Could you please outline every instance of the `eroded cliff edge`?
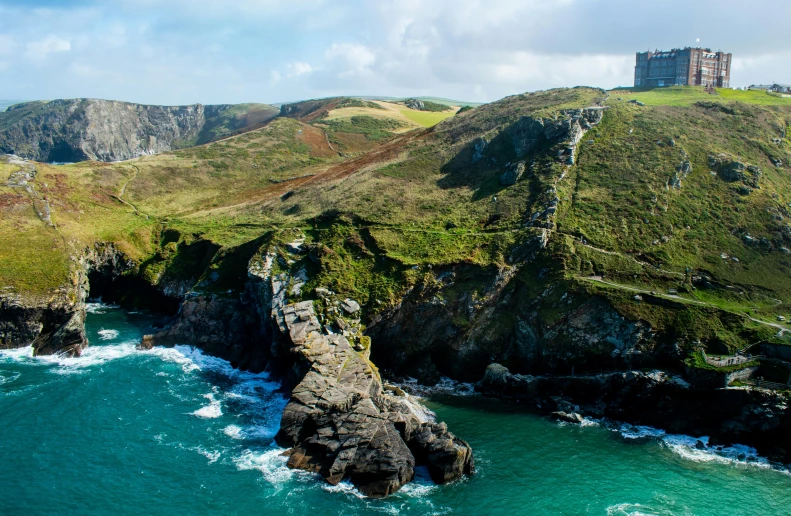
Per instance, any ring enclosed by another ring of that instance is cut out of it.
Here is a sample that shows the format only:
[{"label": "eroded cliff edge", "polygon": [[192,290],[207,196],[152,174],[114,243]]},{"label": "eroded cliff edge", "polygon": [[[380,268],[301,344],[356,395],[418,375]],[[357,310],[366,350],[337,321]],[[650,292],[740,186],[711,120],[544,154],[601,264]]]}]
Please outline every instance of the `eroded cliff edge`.
[{"label": "eroded cliff edge", "polygon": [[60,99],[49,102],[30,102],[13,105],[0,115],[0,151],[43,162],[120,161],[208,142],[241,130],[249,130],[277,116],[278,112],[274,107],[263,105],[224,105],[152,106],[98,99]]}]

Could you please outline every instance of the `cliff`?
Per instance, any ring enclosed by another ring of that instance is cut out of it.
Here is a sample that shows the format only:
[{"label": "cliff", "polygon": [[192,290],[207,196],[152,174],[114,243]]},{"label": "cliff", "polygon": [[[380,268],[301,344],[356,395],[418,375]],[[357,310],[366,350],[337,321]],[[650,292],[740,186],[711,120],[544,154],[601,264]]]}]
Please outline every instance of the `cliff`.
[{"label": "cliff", "polygon": [[[546,407],[568,414],[568,407],[555,400],[566,384],[578,389],[567,402],[585,405],[586,414],[648,422],[653,393],[667,394],[684,414],[703,409],[691,399],[714,400],[705,421],[690,430],[740,424],[745,428],[722,438],[772,434],[777,457],[791,457],[781,434],[788,416],[779,403],[771,407],[782,427],[753,428],[719,403],[758,411],[764,389],[740,386],[754,375],[787,372],[783,366],[762,358],[737,371],[704,362],[702,353],[730,356],[791,345],[786,317],[791,293],[790,181],[784,166],[791,161],[791,143],[780,135],[791,120],[790,100],[730,93],[702,101],[696,89],[676,89],[670,106],[655,92],[607,92],[587,87],[521,94],[466,111],[431,128],[381,134],[382,126],[348,124],[334,134],[326,101],[298,106],[259,129],[215,143],[116,164],[85,163],[56,167],[6,158],[0,169],[9,178],[0,195],[0,281],[17,306],[44,307],[24,324],[10,310],[0,316],[25,330],[9,345],[22,346],[39,338],[52,344],[45,351],[65,350],[71,341],[48,338],[43,312],[59,313],[58,292],[73,292],[74,263],[97,243],[111,243],[132,265],[116,275],[108,291],[129,293],[127,302],[156,299],[179,315],[148,343],[191,342],[244,368],[277,370],[293,396],[280,439],[291,451],[292,465],[319,472],[331,481],[377,469],[359,447],[335,464],[346,442],[312,424],[333,425],[358,409],[385,426],[382,444],[406,450],[375,491],[387,493],[408,479],[411,466],[428,458],[411,433],[426,421],[393,422],[387,379],[410,376],[429,384],[443,376],[477,382],[492,364],[501,364]],[[93,267],[81,266],[93,294],[102,284]],[[616,372],[604,382],[565,379],[598,375],[601,370]],[[297,331],[286,311],[303,322],[317,320],[309,331]],[[79,322],[78,302],[59,323]],[[630,370],[659,370],[661,382]],[[684,389],[663,379],[679,377],[694,388]],[[634,385],[634,400],[613,394]],[[355,153],[338,151],[339,133]],[[334,379],[322,384],[309,370]],[[588,386],[600,395],[584,397]],[[352,369],[337,368],[339,357]]]},{"label": "cliff", "polygon": [[229,105],[152,106],[96,99],[70,99],[45,102],[29,102],[10,106],[6,112],[0,113],[0,151],[33,160],[48,162],[74,162],[87,160],[104,161],[120,161],[208,142],[221,137],[257,127],[277,115],[277,110],[271,106],[250,104],[237,106]]}]

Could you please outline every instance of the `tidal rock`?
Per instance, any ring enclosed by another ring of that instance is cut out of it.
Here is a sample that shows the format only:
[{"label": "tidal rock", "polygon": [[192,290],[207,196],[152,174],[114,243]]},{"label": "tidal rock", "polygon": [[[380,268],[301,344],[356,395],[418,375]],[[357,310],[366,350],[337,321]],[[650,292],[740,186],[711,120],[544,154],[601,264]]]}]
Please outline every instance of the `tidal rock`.
[{"label": "tidal rock", "polygon": [[276,441],[287,448],[288,466],[318,473],[329,483],[336,484],[347,478],[366,496],[383,497],[393,493],[413,478],[415,465],[426,464],[435,482],[451,482],[472,471],[473,457],[469,445],[449,432],[444,424],[434,422],[431,414],[402,392],[385,390],[378,372],[365,353],[356,351],[342,335],[321,333],[321,326],[313,311],[312,302],[306,302],[284,306],[277,311],[278,324],[290,340],[291,350],[297,357],[295,368],[304,371],[304,376],[292,391],[283,415]]},{"label": "tidal rock", "polygon": [[556,419],[570,423],[577,424],[581,424],[584,419],[581,415],[575,412],[556,411],[551,414],[556,418]]}]

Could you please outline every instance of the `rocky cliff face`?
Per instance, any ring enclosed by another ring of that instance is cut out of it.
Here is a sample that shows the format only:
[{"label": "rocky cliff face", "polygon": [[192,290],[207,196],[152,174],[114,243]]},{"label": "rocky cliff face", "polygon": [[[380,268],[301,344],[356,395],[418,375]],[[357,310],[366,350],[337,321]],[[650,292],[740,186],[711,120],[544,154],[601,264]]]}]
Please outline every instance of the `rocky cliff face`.
[{"label": "rocky cliff face", "polygon": [[671,433],[698,436],[710,436],[709,445],[747,444],[772,460],[784,463],[791,461],[791,440],[788,433],[791,428],[791,415],[787,409],[789,395],[752,389],[714,389],[688,382],[678,376],[661,371],[643,372],[634,371],[582,376],[538,376],[513,374],[501,364],[491,364],[476,389],[486,395],[523,401],[524,405],[545,414],[570,422],[581,422],[584,417],[604,418],[661,428]]},{"label": "rocky cliff face", "polygon": [[97,244],[86,249],[77,257],[73,259],[69,284],[64,285],[47,300],[29,300],[18,294],[8,293],[0,294],[0,348],[8,349],[32,346],[35,355],[49,355],[56,354],[79,355],[88,342],[84,331],[85,309],[85,301],[89,293],[88,275],[93,271],[101,271],[110,275],[119,275],[133,267],[134,263],[126,257],[111,244]]},{"label": "rocky cliff face", "polygon": [[[399,389],[385,384],[370,359],[371,340],[359,332],[359,319],[347,321],[340,313],[351,316],[361,309],[353,299],[335,300],[328,289],[317,289],[321,299],[295,302],[309,278],[303,266],[306,259],[301,239],[287,245],[288,250],[262,248],[249,262],[246,292],[231,295],[191,296],[185,299],[173,323],[160,333],[144,337],[142,346],[188,343],[231,361],[234,365],[255,370],[267,369],[281,376],[284,388],[290,392],[290,399],[284,411],[276,441],[288,448],[289,467],[316,472],[333,485],[347,478],[368,496],[383,497],[391,494],[413,479],[416,466],[425,465],[437,484],[452,481],[473,471],[473,454],[468,444],[455,436],[414,399]],[[317,315],[314,303],[319,303],[325,310]],[[332,332],[338,325],[344,328],[340,334]]]},{"label": "rocky cliff face", "polygon": [[186,106],[152,106],[96,99],[70,99],[47,102],[28,102],[9,107],[7,112],[0,113],[0,151],[33,160],[47,162],[74,162],[86,160],[117,161],[163,152],[212,140],[206,131],[220,124],[223,117],[228,116],[233,105],[204,106],[199,104]]}]

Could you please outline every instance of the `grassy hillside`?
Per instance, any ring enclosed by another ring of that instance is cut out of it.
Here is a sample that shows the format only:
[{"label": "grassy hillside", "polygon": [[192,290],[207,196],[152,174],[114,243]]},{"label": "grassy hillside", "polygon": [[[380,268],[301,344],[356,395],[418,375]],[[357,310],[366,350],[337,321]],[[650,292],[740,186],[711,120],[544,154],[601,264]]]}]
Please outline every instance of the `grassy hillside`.
[{"label": "grassy hillside", "polygon": [[[41,222],[26,191],[0,186],[0,237],[7,243],[0,252],[0,284],[43,294],[63,284],[70,251],[94,241],[115,241],[132,256],[149,264],[151,281],[159,281],[180,253],[201,241],[212,242],[211,266],[218,270],[242,255],[243,244],[269,239],[288,241],[298,235],[327,249],[311,284],[327,284],[362,301],[371,314],[386,309],[417,285],[432,285],[441,268],[460,263],[482,271],[512,266],[521,246],[542,232],[530,219],[555,194],[559,200],[549,243],[543,257],[520,272],[523,295],[539,295],[550,286],[546,277],[562,287],[542,315],[548,325],[578,305],[561,308],[561,292],[580,292],[606,299],[625,316],[645,320],[658,330],[671,329],[688,338],[718,339],[736,348],[758,337],[774,339],[776,315],[791,313],[791,225],[790,141],[780,137],[791,120],[791,101],[753,92],[720,91],[715,97],[693,87],[634,92],[575,88],[514,96],[461,113],[428,129],[406,124],[386,102],[334,99],[301,105],[260,129],[207,145],[116,164],[83,163],[64,167],[39,166],[34,188],[49,198],[55,229]],[[531,120],[550,120],[598,103],[607,107],[602,122],[585,135],[578,147],[575,166],[566,168],[545,148],[523,151],[524,126]],[[443,302],[485,290],[483,276],[473,274],[455,290],[445,291]],[[500,178],[509,163],[525,159],[528,171],[513,186],[502,186]],[[504,310],[493,335],[513,327],[513,313]],[[7,176],[20,167],[5,163],[1,172]],[[634,296],[656,299],[656,303],[640,303]],[[731,171],[732,162],[743,163],[744,169]],[[625,102],[639,98],[646,106]]]}]

